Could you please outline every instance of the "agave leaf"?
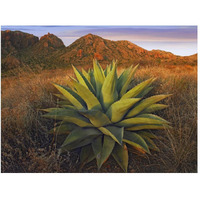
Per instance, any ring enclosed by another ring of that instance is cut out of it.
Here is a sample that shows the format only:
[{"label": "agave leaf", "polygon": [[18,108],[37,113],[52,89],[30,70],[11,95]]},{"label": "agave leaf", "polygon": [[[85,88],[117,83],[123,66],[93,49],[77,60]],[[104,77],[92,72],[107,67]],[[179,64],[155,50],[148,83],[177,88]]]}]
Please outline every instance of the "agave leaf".
[{"label": "agave leaf", "polygon": [[119,144],[122,145],[122,141],[124,132],[124,127],[108,126],[106,127],[102,127],[98,128],[102,133],[109,136],[115,141]]},{"label": "agave leaf", "polygon": [[162,118],[156,115],[152,114],[141,114],[136,116],[138,117],[136,118],[145,118],[158,120],[164,123],[165,125],[165,123],[169,123],[169,122]]},{"label": "agave leaf", "polygon": [[139,65],[136,65],[132,70],[130,74],[128,74],[128,76],[125,82],[122,87],[121,92],[120,90],[120,95],[121,97],[125,94],[132,79],[135,73],[135,72]]},{"label": "agave leaf", "polygon": [[168,105],[160,104],[154,104],[150,106],[145,109],[142,113],[150,113],[160,110],[164,109],[168,107]]},{"label": "agave leaf", "polygon": [[90,144],[86,146],[83,146],[81,149],[80,158],[80,162],[83,164],[88,163],[94,159],[95,157],[92,147],[92,145]]},{"label": "agave leaf", "polygon": [[86,72],[82,67],[82,73],[86,79],[87,79],[89,83],[91,83],[90,80],[91,79],[89,74],[90,72],[91,71]]},{"label": "agave leaf", "polygon": [[98,169],[100,169],[101,158],[102,144],[102,135],[98,136],[95,140],[93,140],[92,144],[92,148],[96,158],[97,162]]},{"label": "agave leaf", "polygon": [[106,113],[108,115],[112,122],[116,122],[120,121],[132,106],[140,100],[140,98],[132,98],[130,99],[122,99],[118,101],[117,101],[111,105]]},{"label": "agave leaf", "polygon": [[100,168],[106,161],[109,157],[115,145],[115,142],[110,136],[104,135],[103,146],[102,145],[101,155],[101,159],[99,167],[100,170]]},{"label": "agave leaf", "polygon": [[43,116],[47,118],[59,120],[64,120],[62,121],[73,123],[81,127],[91,127],[93,126],[88,119],[81,115],[75,110],[70,109],[66,109],[62,108],[63,109],[58,109],[51,112],[47,114],[43,115]]},{"label": "agave leaf", "polygon": [[108,73],[107,74],[108,67],[108,65],[104,71],[104,73],[105,77],[106,77]]},{"label": "agave leaf", "polygon": [[100,96],[101,89],[105,79],[105,76],[103,70],[99,64],[98,64],[97,60],[93,60],[94,74],[94,76],[96,84],[96,95],[98,99]]},{"label": "agave leaf", "polygon": [[93,93],[88,89],[79,83],[75,82],[73,82],[73,84],[75,88],[76,89],[79,96],[84,100],[87,105],[88,110],[94,109],[99,110],[103,109],[101,107],[101,105],[99,101]]},{"label": "agave leaf", "polygon": [[[68,99],[64,96],[61,94],[52,94],[55,96],[59,98],[60,99],[65,100],[63,101],[68,101]],[[69,101],[69,103],[70,103],[70,102]]]},{"label": "agave leaf", "polygon": [[69,134],[70,132],[71,131],[76,128],[78,127],[74,124],[67,123],[69,124],[64,123],[62,124],[61,124],[55,127],[49,131],[49,133],[54,134],[60,135],[63,134]]},{"label": "agave leaf", "polygon": [[101,133],[98,129],[94,128],[83,128],[77,127],[79,128],[74,129],[67,137],[62,145],[62,147],[66,146],[75,142],[75,143],[79,143],[79,142],[84,140],[85,139],[89,139],[95,137],[97,137],[102,134]]},{"label": "agave leaf", "polygon": [[138,114],[145,109],[153,104],[166,98],[172,95],[156,95],[151,97],[150,97],[143,100],[135,107],[130,111],[126,117],[127,118],[133,117],[134,116]]},{"label": "agave leaf", "polygon": [[81,111],[79,110],[80,113],[89,119],[92,124],[96,127],[99,127],[104,126],[110,124],[111,124],[111,122],[107,116],[107,115],[102,112],[103,111],[97,110],[87,110]]},{"label": "agave leaf", "polygon": [[150,132],[144,131],[140,131],[136,133],[143,137],[144,136],[150,138],[157,139],[157,136]]},{"label": "agave leaf", "polygon": [[102,137],[100,136],[94,140],[93,139],[92,146],[92,147],[96,157],[98,169],[100,169],[104,162],[107,160],[111,153],[115,145],[115,141],[110,137],[106,135],[104,135],[103,140],[103,144],[102,141]]},{"label": "agave leaf", "polygon": [[73,105],[72,103],[71,105],[71,101],[70,103],[67,99],[66,101],[59,101],[58,100],[57,105],[62,106]]},{"label": "agave leaf", "polygon": [[83,109],[84,108],[83,103],[80,97],[78,99],[78,95],[76,93],[76,97],[73,91],[69,89],[65,88],[64,87],[57,84],[52,84],[69,100],[76,108],[81,109]]},{"label": "agave leaf", "polygon": [[97,88],[95,80],[94,73],[91,69],[89,73],[88,71],[88,73],[90,77],[90,81],[96,93],[96,86]]},{"label": "agave leaf", "polygon": [[152,79],[149,79],[141,83],[134,87],[122,96],[121,99],[135,98],[137,96],[152,83],[155,79],[151,78]]},{"label": "agave leaf", "polygon": [[155,129],[162,129],[171,128],[169,125],[165,124],[156,124],[148,125],[144,124],[142,125],[137,125],[130,127],[129,127],[124,130],[137,131],[135,130],[140,130]]},{"label": "agave leaf", "polygon": [[137,134],[133,132],[125,131],[124,133],[124,137],[123,142],[125,142],[133,146],[134,147],[141,149],[150,154],[150,152],[148,146],[143,138]]},{"label": "agave leaf", "polygon": [[87,145],[92,143],[92,142],[97,136],[94,135],[79,141],[79,140],[73,142],[67,145],[61,146],[60,149],[60,153],[62,153],[66,151],[71,151],[71,150],[86,146]]},{"label": "agave leaf", "polygon": [[119,94],[123,86],[128,78],[129,75],[132,69],[132,66],[130,67],[126,70],[123,71],[119,77],[117,83],[117,90]]},{"label": "agave leaf", "polygon": [[115,63],[113,63],[113,67],[111,71],[107,76],[108,77],[106,77],[101,90],[101,98],[100,98],[104,108],[104,110],[107,110],[111,104],[117,100],[118,98],[118,94],[116,88],[116,75],[117,77],[116,71],[116,67]]},{"label": "agave leaf", "polygon": [[72,65],[74,72],[80,84],[84,86],[88,89],[94,94],[95,94],[94,88],[93,87],[84,75],[76,68]]},{"label": "agave leaf", "polygon": [[50,112],[54,112],[63,111],[63,108],[48,108],[44,109],[39,109],[39,110],[50,113]]},{"label": "agave leaf", "polygon": [[137,98],[142,98],[150,92],[153,88],[154,87],[149,87],[145,88],[138,96],[137,94]]},{"label": "agave leaf", "polygon": [[77,110],[77,108],[72,105],[62,105],[62,107],[68,109]]},{"label": "agave leaf", "polygon": [[126,146],[124,143],[122,146],[117,144],[118,143],[116,143],[114,148],[112,152],[112,155],[117,162],[124,171],[127,172],[128,162],[128,151]]},{"label": "agave leaf", "polygon": [[122,122],[117,123],[117,125],[127,127],[131,127],[135,125],[148,124],[146,125],[160,124],[164,124],[168,122],[166,120],[166,122],[159,119],[151,118],[147,118],[146,116],[144,117],[140,116],[142,117],[137,116],[139,117],[130,118],[120,121]]},{"label": "agave leaf", "polygon": [[142,137],[145,141],[149,148],[150,149],[154,150],[155,151],[159,151],[157,152],[161,151],[159,149],[152,140],[148,137],[143,135]]}]

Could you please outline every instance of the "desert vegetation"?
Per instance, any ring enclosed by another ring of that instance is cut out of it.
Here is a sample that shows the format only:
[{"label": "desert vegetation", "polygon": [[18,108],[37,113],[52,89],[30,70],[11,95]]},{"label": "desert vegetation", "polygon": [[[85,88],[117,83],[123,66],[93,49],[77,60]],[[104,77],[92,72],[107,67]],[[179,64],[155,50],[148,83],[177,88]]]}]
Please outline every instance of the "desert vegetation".
[{"label": "desert vegetation", "polygon": [[[2,78],[1,83],[1,135],[2,150],[1,161],[1,172],[98,172],[95,160],[83,166],[81,166],[78,149],[59,156],[58,149],[65,138],[49,134],[49,131],[57,125],[55,119],[47,119],[41,116],[45,113],[39,109],[57,107],[59,99],[52,94],[58,93],[55,87],[51,84],[52,82],[63,85],[67,85],[70,81],[67,75],[74,76],[72,69],[39,70],[41,69],[36,70],[16,71],[16,75]],[[160,150],[159,152],[151,152],[151,155],[145,154],[136,151],[131,147],[129,151],[129,157],[128,172],[197,172],[197,74],[196,67],[192,66],[173,66],[169,67],[159,66],[141,66],[136,71],[134,80],[131,84],[132,87],[150,78],[158,78],[151,84],[154,88],[149,95],[166,94],[174,94],[169,98],[163,100],[163,103],[169,105],[169,107],[156,113],[163,118],[171,122],[172,129],[158,130],[155,133],[158,138],[155,142]],[[111,156],[101,168],[99,172],[124,172],[116,163]],[[119,66],[118,73],[120,74],[122,69]],[[84,68],[88,70],[88,66]]]}]

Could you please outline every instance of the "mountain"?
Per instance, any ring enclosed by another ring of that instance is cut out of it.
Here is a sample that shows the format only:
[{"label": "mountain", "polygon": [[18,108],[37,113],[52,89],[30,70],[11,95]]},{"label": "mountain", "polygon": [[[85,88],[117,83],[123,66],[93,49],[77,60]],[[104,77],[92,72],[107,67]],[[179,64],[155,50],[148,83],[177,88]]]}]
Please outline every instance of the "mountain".
[{"label": "mountain", "polygon": [[18,67],[24,67],[28,66],[32,68],[39,66],[43,68],[47,68],[66,67],[72,64],[77,65],[75,66],[91,65],[94,57],[102,64],[105,65],[111,62],[113,59],[118,60],[118,65],[122,64],[126,66],[139,63],[141,65],[186,65],[197,66],[197,54],[190,56],[177,56],[169,52],[158,50],[149,51],[134,44],[128,41],[114,41],[108,40],[93,34],[88,34],[78,39],[66,48],[61,39],[54,35],[49,33],[39,38],[31,34],[25,33],[18,31],[1,31],[2,37],[2,72]]}]

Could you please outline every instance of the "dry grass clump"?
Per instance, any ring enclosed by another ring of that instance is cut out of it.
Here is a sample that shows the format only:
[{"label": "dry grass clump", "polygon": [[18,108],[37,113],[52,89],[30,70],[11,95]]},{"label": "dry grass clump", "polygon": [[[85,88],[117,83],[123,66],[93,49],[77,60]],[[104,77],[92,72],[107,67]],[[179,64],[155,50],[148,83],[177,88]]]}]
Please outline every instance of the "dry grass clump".
[{"label": "dry grass clump", "polygon": [[[55,107],[58,99],[51,94],[57,93],[55,88],[49,83],[54,82],[64,85],[69,81],[67,75],[73,75],[72,70],[55,69],[57,70],[47,70],[36,73],[29,71],[28,73],[22,72],[15,76],[3,78],[1,82],[2,88],[1,100],[2,152],[1,159],[2,172],[79,172],[80,168],[78,155],[75,151],[64,156],[58,156],[57,152],[57,148],[63,139],[48,134],[48,130],[54,127],[55,121],[42,118],[42,112],[38,109],[43,108]],[[172,123],[172,129],[166,130],[160,130],[156,132],[160,139],[156,143],[160,149],[159,153],[152,152],[151,156],[131,154],[129,162],[129,172],[197,172],[197,73],[196,68],[182,68],[178,67],[174,68],[154,67],[141,67],[136,74],[135,82],[131,83],[134,85],[142,81],[151,77],[158,77],[154,84],[154,89],[150,95],[160,93],[171,93],[173,96],[164,101],[170,107],[158,114]],[[115,162],[111,158],[106,165],[102,167],[101,172],[122,172],[115,166]],[[80,169],[83,172],[96,172],[96,168],[95,161]],[[135,159],[130,159],[132,155]]]}]

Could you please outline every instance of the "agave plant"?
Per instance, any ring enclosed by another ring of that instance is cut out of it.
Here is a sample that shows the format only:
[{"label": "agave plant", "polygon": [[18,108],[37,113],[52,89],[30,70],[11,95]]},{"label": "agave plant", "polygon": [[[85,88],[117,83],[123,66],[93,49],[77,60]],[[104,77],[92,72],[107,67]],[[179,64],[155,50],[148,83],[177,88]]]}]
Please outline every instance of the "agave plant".
[{"label": "agave plant", "polygon": [[118,77],[117,73],[116,64],[114,61],[104,70],[96,60],[93,61],[93,69],[86,72],[83,68],[80,72],[76,67],[72,66],[77,79],[71,77],[71,80],[67,87],[56,84],[52,84],[61,92],[55,95],[62,99],[59,108],[42,109],[48,113],[43,116],[48,118],[52,118],[60,121],[55,128],[50,132],[55,132],[58,134],[66,134],[66,138],[60,149],[61,153],[75,149],[80,148],[80,161],[84,164],[89,162],[96,158],[98,168],[99,170],[111,154],[124,171],[127,171],[128,161],[128,151],[127,146],[131,146],[140,151],[146,153],[150,153],[150,149],[159,150],[152,139],[157,137],[152,132],[153,129],[163,129],[169,126],[169,122],[158,116],[150,113],[163,109],[168,106],[156,103],[162,100],[170,95],[158,95],[145,98],[143,97],[152,89],[151,84],[155,79],[152,78],[145,81],[128,90],[129,85],[133,79],[133,76],[138,66],[133,68],[132,66],[126,70]]}]

